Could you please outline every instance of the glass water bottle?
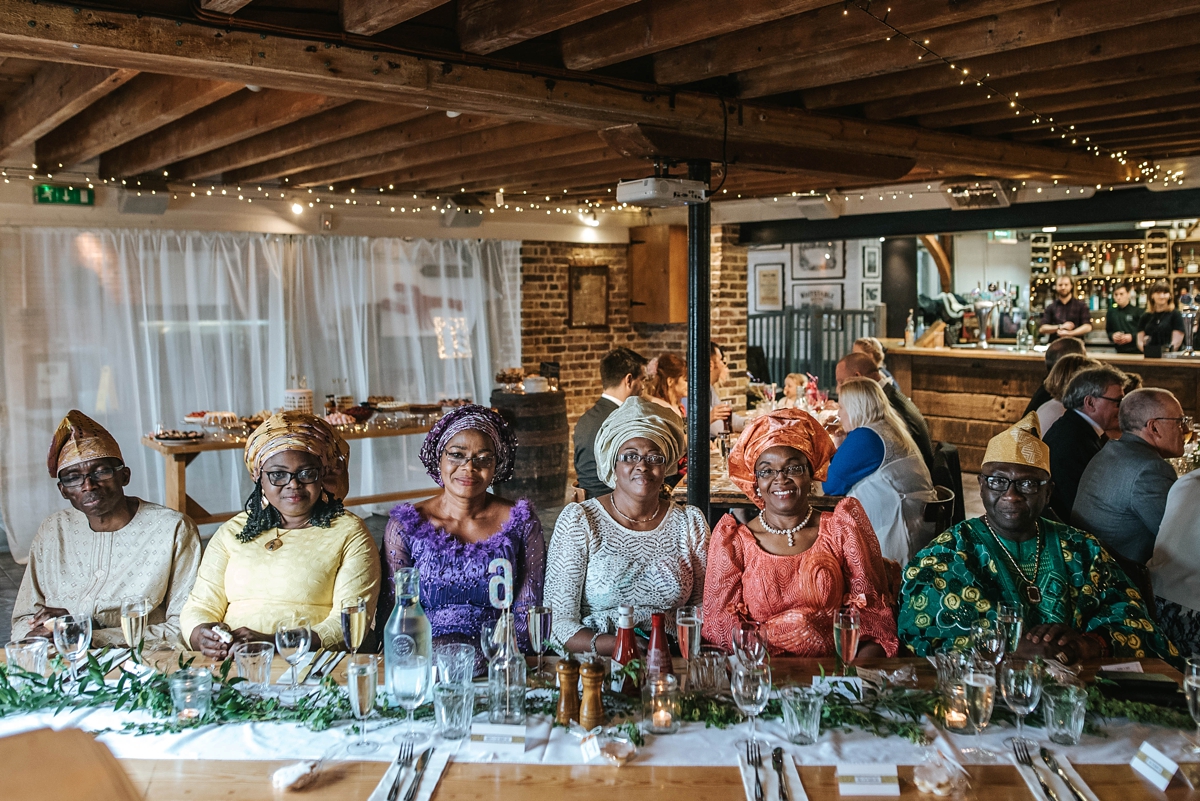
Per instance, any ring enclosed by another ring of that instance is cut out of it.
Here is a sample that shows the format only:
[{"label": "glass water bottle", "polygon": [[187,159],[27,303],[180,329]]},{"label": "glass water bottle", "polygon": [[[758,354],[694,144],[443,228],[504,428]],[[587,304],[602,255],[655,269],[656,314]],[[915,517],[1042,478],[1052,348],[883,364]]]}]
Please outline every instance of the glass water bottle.
[{"label": "glass water bottle", "polygon": [[396,604],[384,628],[384,657],[387,689],[391,698],[395,699],[401,688],[394,685],[403,677],[408,677],[413,670],[423,665],[428,670],[432,662],[432,643],[431,626],[421,605],[419,594],[419,575],[416,568],[399,568],[395,572]]}]

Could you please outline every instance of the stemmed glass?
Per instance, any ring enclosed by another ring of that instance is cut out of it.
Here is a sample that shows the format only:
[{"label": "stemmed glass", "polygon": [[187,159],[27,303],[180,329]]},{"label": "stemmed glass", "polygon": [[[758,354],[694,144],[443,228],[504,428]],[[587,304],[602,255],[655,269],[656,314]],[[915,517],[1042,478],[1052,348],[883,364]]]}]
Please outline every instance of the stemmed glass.
[{"label": "stemmed glass", "polygon": [[481,650],[485,660],[489,663],[499,650],[500,644],[496,640],[496,629],[499,624],[500,617],[493,621],[484,621],[481,626],[480,640]]},{"label": "stemmed glass", "polygon": [[138,662],[144,644],[145,632],[149,614],[153,607],[152,601],[145,597],[131,597],[123,599],[120,610],[122,632],[125,640],[130,649],[132,658]]},{"label": "stemmed glass", "polygon": [[756,623],[744,621],[732,633],[732,644],[739,663],[746,665],[763,665],[766,660],[768,651],[766,638],[759,629]]},{"label": "stemmed glass", "polygon": [[64,615],[55,620],[53,630],[55,646],[59,653],[68,663],[70,679],[73,685],[78,685],[78,663],[86,657],[92,638],[92,622],[90,616],[82,615]]},{"label": "stemmed glass", "polygon": [[351,654],[347,661],[347,682],[350,704],[355,717],[359,722],[359,735],[357,741],[347,747],[347,753],[354,755],[364,755],[378,750],[378,744],[365,741],[366,721],[374,710],[378,679],[377,656],[370,654]]},{"label": "stemmed glass", "polygon": [[731,681],[731,691],[734,700],[739,709],[750,718],[750,731],[749,742],[753,745],[756,741],[756,733],[755,718],[766,708],[771,687],[771,670],[766,664],[742,663],[735,666]]},{"label": "stemmed glass", "polygon": [[1010,658],[1001,665],[999,672],[999,680],[1000,688],[1006,704],[1017,717],[1017,732],[1015,740],[1025,740],[1023,733],[1023,718],[1035,709],[1040,701],[1042,688],[1042,674],[1040,666],[1035,662],[1030,660]]},{"label": "stemmed glass", "polygon": [[352,655],[356,654],[363,641],[368,626],[367,615],[367,599],[361,597],[344,603],[341,609],[341,620],[343,640],[345,645]]},{"label": "stemmed glass", "polygon": [[538,656],[537,668],[535,675],[537,681],[543,683],[546,679],[543,670],[544,655],[549,645],[552,626],[552,610],[546,606],[533,606],[527,610],[527,627],[531,645]]},{"label": "stemmed glass", "polygon": [[852,663],[857,653],[861,628],[861,618],[858,609],[851,607],[843,607],[835,612],[833,627],[835,648],[842,674],[846,675],[848,665]]},{"label": "stemmed glass", "polygon": [[1190,714],[1197,725],[1197,740],[1193,747],[1193,751],[1200,752],[1200,657],[1192,657],[1187,660],[1184,675],[1184,686]]},{"label": "stemmed glass", "polygon": [[299,695],[298,674],[298,666],[309,650],[312,635],[307,618],[294,615],[278,624],[275,633],[275,643],[277,652],[291,665],[291,681],[287,692],[288,698],[295,699]]},{"label": "stemmed glass", "polygon": [[415,653],[397,657],[393,665],[389,666],[390,673],[389,684],[393,702],[406,710],[406,728],[392,740],[397,743],[414,742],[422,739],[415,728],[413,715],[415,711],[424,701],[430,685],[431,670],[429,658]]},{"label": "stemmed glass", "polygon": [[687,666],[684,671],[685,683],[690,684],[691,672],[693,661],[699,654],[701,645],[702,607],[693,605],[685,605],[676,609],[676,633],[681,655],[687,662]]},{"label": "stemmed glass", "polygon": [[986,620],[980,620],[973,625],[972,630],[973,653],[976,660],[990,664],[994,667],[998,666],[1003,660],[1007,651],[1007,633],[999,622],[991,623]]},{"label": "stemmed glass", "polygon": [[963,677],[968,721],[975,733],[982,734],[989,722],[994,708],[996,684],[993,667],[989,664],[978,664]]}]

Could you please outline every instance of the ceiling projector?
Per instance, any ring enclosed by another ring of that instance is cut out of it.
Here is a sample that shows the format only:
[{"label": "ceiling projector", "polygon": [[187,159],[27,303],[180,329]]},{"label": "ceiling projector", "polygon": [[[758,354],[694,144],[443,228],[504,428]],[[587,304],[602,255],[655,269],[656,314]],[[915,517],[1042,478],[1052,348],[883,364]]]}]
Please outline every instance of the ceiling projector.
[{"label": "ceiling projector", "polygon": [[662,177],[651,177],[642,179],[620,181],[617,186],[616,195],[616,202],[650,208],[663,208],[705,203],[708,186],[702,181]]}]

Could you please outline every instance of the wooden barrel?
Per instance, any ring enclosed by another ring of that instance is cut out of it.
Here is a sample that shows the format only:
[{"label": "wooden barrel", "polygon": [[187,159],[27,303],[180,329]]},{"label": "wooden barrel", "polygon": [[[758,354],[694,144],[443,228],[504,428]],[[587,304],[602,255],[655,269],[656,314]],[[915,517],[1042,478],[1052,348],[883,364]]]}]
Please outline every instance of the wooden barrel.
[{"label": "wooden barrel", "polygon": [[508,423],[517,437],[518,445],[514,474],[511,480],[494,486],[496,494],[510,500],[528,498],[540,509],[559,508],[565,503],[570,454],[565,395],[561,392],[517,394],[495,390],[491,396],[490,403]]}]

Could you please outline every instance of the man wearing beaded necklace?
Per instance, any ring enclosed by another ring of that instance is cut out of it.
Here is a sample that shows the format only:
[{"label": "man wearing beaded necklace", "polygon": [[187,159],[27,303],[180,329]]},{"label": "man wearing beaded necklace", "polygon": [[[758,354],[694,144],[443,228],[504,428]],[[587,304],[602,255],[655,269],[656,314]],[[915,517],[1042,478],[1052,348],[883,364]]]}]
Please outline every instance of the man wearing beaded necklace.
[{"label": "man wearing beaded necklace", "polygon": [[915,556],[904,571],[899,622],[900,639],[918,655],[969,647],[972,626],[983,619],[995,626],[1000,603],[1020,607],[1024,631],[1016,654],[1025,657],[1042,656],[1070,664],[1104,656],[1159,657],[1178,663],[1179,653],[1148,618],[1142,595],[1093,535],[1042,517],[1053,488],[1049,468],[1049,450],[1040,438],[1035,414],[990,440],[979,479],[985,516],[966,521],[943,533]]}]

